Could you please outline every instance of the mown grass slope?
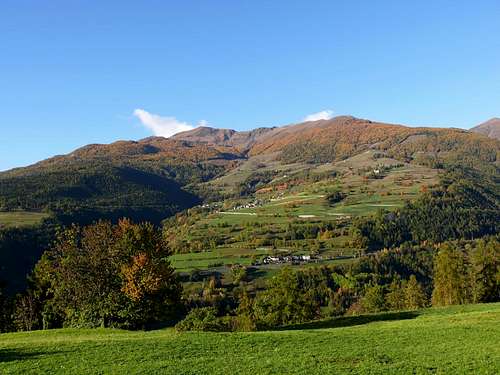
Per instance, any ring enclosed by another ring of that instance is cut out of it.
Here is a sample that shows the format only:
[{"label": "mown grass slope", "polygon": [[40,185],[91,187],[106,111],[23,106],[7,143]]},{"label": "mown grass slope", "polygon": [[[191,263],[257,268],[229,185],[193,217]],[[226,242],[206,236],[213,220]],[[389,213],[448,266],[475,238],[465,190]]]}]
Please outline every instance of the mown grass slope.
[{"label": "mown grass slope", "polygon": [[10,212],[0,212],[0,227],[17,227],[30,226],[40,224],[42,220],[48,218],[49,214],[37,212],[17,211],[12,211]]},{"label": "mown grass slope", "polygon": [[327,373],[384,374],[496,374],[500,372],[500,303],[423,310],[413,313],[388,313],[368,316],[336,319],[308,324],[281,331],[249,333],[177,333],[171,329],[148,332],[131,332],[116,330],[61,330],[6,334],[0,335],[0,373],[86,373],[216,374],[323,374]]}]

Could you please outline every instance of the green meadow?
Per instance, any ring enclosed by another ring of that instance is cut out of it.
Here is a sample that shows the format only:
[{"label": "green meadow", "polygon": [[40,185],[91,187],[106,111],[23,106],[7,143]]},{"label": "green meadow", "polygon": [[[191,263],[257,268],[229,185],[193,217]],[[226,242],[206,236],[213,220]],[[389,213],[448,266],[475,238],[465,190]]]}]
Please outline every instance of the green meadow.
[{"label": "green meadow", "polygon": [[197,253],[175,254],[169,257],[172,264],[178,271],[189,271],[195,269],[204,269],[236,264],[245,265],[250,265],[252,261],[251,254],[260,255],[264,255],[269,252],[266,250],[260,250],[246,251],[242,249],[237,249],[228,248],[224,249],[219,249],[212,251]]},{"label": "green meadow", "polygon": [[471,305],[426,309],[414,312],[400,312],[338,318],[284,328],[278,331],[241,333],[176,332],[171,328],[147,332],[135,332],[107,329],[84,330],[66,329],[25,333],[0,334],[0,373],[7,374],[217,374],[451,374],[498,374],[500,370],[500,303],[494,304]]},{"label": "green meadow", "polygon": [[7,227],[15,227],[30,226],[39,224],[41,221],[49,216],[49,214],[36,212],[18,211],[10,211],[8,212],[0,212],[0,227],[4,226]]}]

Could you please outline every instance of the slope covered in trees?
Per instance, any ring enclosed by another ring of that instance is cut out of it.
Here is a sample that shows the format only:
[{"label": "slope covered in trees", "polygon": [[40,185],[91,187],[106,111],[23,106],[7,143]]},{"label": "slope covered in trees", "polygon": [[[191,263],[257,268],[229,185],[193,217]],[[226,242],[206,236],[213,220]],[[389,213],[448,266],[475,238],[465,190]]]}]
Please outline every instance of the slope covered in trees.
[{"label": "slope covered in trees", "polygon": [[124,216],[156,222],[174,213],[200,203],[199,197],[189,191],[189,186],[208,180],[222,173],[240,156],[228,149],[159,138],[151,138],[136,142],[118,142],[108,145],[91,145],[83,147],[68,155],[55,157],[25,168],[16,169],[0,174],[0,207],[4,210],[20,209],[29,210],[45,210],[57,213],[65,221],[89,222],[97,218],[108,218],[117,219]]},{"label": "slope covered in trees", "polygon": [[381,211],[374,217],[361,219],[355,223],[362,236],[366,237],[368,247],[373,250],[398,246],[405,242],[420,243],[426,241],[437,243],[452,239],[473,239],[500,232],[500,186],[495,176],[491,176],[471,169],[455,168],[441,176],[441,182],[438,187],[421,195],[417,200],[408,203],[402,208],[389,213]]}]

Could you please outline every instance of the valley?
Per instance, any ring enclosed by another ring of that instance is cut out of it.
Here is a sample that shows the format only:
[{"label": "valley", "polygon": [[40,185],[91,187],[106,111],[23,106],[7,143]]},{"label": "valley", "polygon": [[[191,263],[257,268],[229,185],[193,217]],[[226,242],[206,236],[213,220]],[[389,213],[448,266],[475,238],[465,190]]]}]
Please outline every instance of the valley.
[{"label": "valley", "polygon": [[[388,372],[437,370],[447,372],[480,366],[487,372],[497,367],[498,356],[475,344],[478,336],[467,335],[468,345],[447,352],[455,361],[444,364],[424,352],[428,341],[452,348],[464,324],[492,344],[500,288],[496,274],[500,263],[500,198],[499,169],[500,141],[478,134],[455,129],[412,128],[343,116],[332,119],[243,132],[202,127],[169,138],[153,137],[137,141],[121,141],[106,145],[90,145],[27,167],[0,173],[0,302],[0,331],[43,331],[35,335],[5,334],[5,344],[0,344],[0,369],[8,372],[25,371],[34,359],[42,372],[75,348],[85,358],[94,356],[96,346],[130,369],[138,359],[133,355],[122,356],[109,346],[118,343],[126,353],[133,342],[141,354],[150,343],[168,342],[173,345],[147,355],[180,358],[180,341],[183,351],[215,350],[212,343],[242,350],[245,355],[232,365],[237,372],[267,371],[259,351],[259,365],[254,365],[251,348],[273,342],[283,349],[282,361],[273,360],[268,372],[284,371],[294,373],[290,364],[296,357],[309,364],[312,353],[322,359],[313,371]],[[159,371],[154,363],[161,363],[162,371],[176,373],[189,364],[176,359],[137,365],[143,373]],[[391,350],[394,343],[421,340],[422,344],[411,349],[416,361],[407,361],[404,352]],[[219,362],[208,356],[196,373],[219,371],[226,360],[221,352]],[[360,348],[375,337],[380,337],[381,354],[361,354]],[[86,364],[73,361],[60,369],[86,372]],[[433,331],[445,324],[448,332],[438,340]],[[62,353],[53,345],[63,340],[67,345]],[[111,372],[121,370],[111,363],[106,368]],[[474,358],[463,355],[476,349]],[[107,330],[80,330],[102,327]]]},{"label": "valley", "polygon": [[[349,262],[364,253],[363,249],[352,241],[352,221],[359,217],[367,216],[382,210],[392,210],[404,206],[405,202],[415,199],[420,191],[430,188],[438,182],[438,171],[427,167],[401,163],[394,159],[377,157],[375,152],[367,151],[360,155],[335,163],[318,165],[311,168],[304,164],[282,165],[279,170],[274,163],[264,164],[261,158],[256,161],[251,158],[227,176],[208,182],[213,189],[225,189],[228,195],[235,191],[245,180],[257,173],[273,172],[273,179],[266,183],[259,182],[252,188],[256,191],[247,197],[212,202],[190,209],[187,216],[180,216],[167,225],[166,235],[172,248],[179,253],[171,257],[174,267],[181,273],[211,270],[230,279],[231,266],[240,265],[258,269],[256,282],[275,273],[276,266],[261,265],[263,257],[270,256],[280,257],[309,254],[314,249],[312,263],[317,265]],[[332,204],[326,198],[333,192],[344,192],[342,201]],[[310,233],[298,236],[290,233],[290,228],[309,230]],[[284,262],[295,267],[303,268],[303,264],[293,265],[289,262]],[[252,170],[248,165],[256,165],[260,167]],[[377,175],[372,174],[374,170],[379,171]]]}]

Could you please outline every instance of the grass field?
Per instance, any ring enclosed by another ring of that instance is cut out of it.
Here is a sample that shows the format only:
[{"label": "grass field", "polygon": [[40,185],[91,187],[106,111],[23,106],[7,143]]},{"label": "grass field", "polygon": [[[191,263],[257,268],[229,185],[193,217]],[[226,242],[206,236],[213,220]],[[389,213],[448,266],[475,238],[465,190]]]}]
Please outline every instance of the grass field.
[{"label": "grass field", "polygon": [[45,373],[102,374],[322,374],[500,374],[500,303],[423,310],[413,313],[392,313],[335,319],[307,324],[280,331],[249,333],[177,333],[171,329],[146,332],[131,332],[116,330],[60,330],[5,334],[0,335],[0,374],[41,374]]},{"label": "grass field", "polygon": [[210,251],[198,253],[176,254],[170,256],[170,260],[175,268],[179,271],[188,271],[193,269],[206,268],[211,268],[211,265],[217,264],[217,266],[224,265],[240,264],[241,265],[250,265],[252,261],[251,256],[252,254],[259,255],[263,255],[269,252],[265,250],[251,250],[246,251],[243,249],[220,248],[215,251]]},{"label": "grass field", "polygon": [[7,227],[18,227],[35,225],[40,223],[44,219],[48,217],[49,215],[45,213],[32,212],[20,211],[13,211],[9,212],[0,212],[0,227],[4,226]]}]

